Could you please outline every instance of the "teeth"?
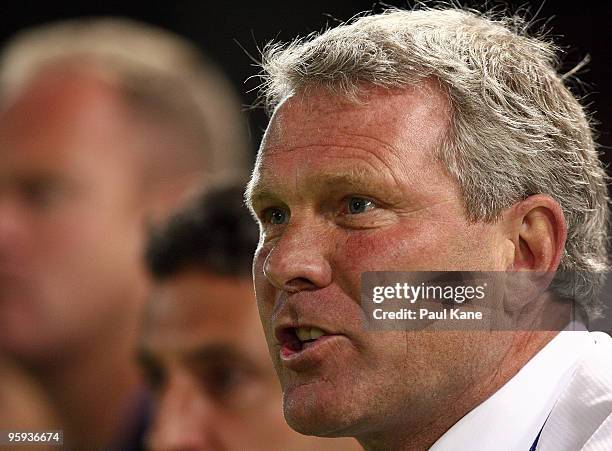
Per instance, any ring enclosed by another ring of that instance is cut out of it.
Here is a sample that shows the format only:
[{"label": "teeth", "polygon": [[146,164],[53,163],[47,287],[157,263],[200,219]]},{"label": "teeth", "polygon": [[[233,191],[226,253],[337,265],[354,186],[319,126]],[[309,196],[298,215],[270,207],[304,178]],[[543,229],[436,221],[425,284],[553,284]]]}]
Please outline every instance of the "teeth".
[{"label": "teeth", "polygon": [[300,327],[296,329],[296,333],[300,341],[306,341],[310,339],[310,328]]},{"label": "teeth", "polygon": [[308,327],[299,327],[295,329],[298,339],[303,342],[310,340],[315,340],[326,334],[320,329],[315,327],[312,328]]},{"label": "teeth", "polygon": [[310,335],[311,335],[311,339],[315,340],[319,338],[324,335],[325,335],[323,331],[321,329],[317,328],[311,328]]}]

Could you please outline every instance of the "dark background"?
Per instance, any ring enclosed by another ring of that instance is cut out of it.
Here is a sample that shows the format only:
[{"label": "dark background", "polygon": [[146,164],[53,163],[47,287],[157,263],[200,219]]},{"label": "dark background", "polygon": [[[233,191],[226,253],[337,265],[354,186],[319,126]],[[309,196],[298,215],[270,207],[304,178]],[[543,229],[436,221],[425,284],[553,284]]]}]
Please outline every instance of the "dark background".
[{"label": "dark background", "polygon": [[[243,98],[244,105],[252,105],[256,97],[257,79],[247,79],[258,72],[244,49],[257,57],[259,47],[272,39],[287,40],[345,20],[357,13],[369,9],[380,10],[383,6],[370,0],[302,1],[275,1],[243,2],[170,1],[130,2],[101,1],[98,5],[88,1],[77,5],[62,1],[48,2],[26,1],[5,3],[0,14],[0,43],[19,29],[57,19],[85,16],[106,15],[121,15],[162,26],[192,39],[224,69]],[[592,61],[579,75],[581,83],[575,85],[575,92],[583,98],[598,123],[599,142],[608,164],[612,159],[612,84],[612,3],[592,0],[564,4],[558,1],[489,1],[487,5],[506,7],[512,12],[528,8],[531,12],[528,17],[535,17],[535,29],[545,25],[555,42],[565,50],[563,57],[563,70],[567,71],[588,54]],[[264,111],[257,109],[248,111],[254,152],[267,121]],[[484,1],[461,1],[466,6],[478,6]],[[386,5],[405,6],[407,2],[389,0]]]}]

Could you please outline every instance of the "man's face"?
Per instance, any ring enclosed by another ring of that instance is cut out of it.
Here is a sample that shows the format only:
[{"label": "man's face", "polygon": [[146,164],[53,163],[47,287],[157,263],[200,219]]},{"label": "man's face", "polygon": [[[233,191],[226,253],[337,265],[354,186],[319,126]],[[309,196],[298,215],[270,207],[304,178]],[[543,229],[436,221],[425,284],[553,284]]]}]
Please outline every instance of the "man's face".
[{"label": "man's face", "polygon": [[265,137],[252,181],[251,202],[260,222],[261,236],[254,263],[256,295],[268,345],[284,391],[284,408],[288,423],[301,432],[319,435],[350,435],[358,437],[394,424],[418,428],[440,416],[463,391],[475,388],[500,358],[507,346],[493,334],[462,332],[365,332],[364,315],[360,305],[360,275],[366,271],[473,270],[495,270],[507,267],[506,257],[497,247],[504,239],[499,226],[466,221],[459,189],[433,154],[448,129],[449,104],[433,83],[424,83],[421,87],[393,93],[371,89],[364,104],[350,104],[320,92],[290,97],[276,110]]},{"label": "man's face", "polygon": [[188,270],[157,284],[154,288],[143,340],[142,362],[154,389],[157,403],[157,414],[149,434],[149,442],[152,450],[267,450],[274,449],[293,450],[326,449],[321,440],[297,434],[288,427],[283,418],[281,404],[281,390],[269,357],[258,314],[251,280],[216,276],[200,270]]},{"label": "man's face", "polygon": [[145,279],[139,262],[142,237],[138,179],[134,143],[143,138],[132,130],[122,103],[115,89],[90,74],[58,71],[41,73],[0,115],[0,346],[2,350],[27,360],[55,359],[69,349],[92,346],[105,336],[123,337],[127,325],[132,323],[139,300],[145,297]]}]

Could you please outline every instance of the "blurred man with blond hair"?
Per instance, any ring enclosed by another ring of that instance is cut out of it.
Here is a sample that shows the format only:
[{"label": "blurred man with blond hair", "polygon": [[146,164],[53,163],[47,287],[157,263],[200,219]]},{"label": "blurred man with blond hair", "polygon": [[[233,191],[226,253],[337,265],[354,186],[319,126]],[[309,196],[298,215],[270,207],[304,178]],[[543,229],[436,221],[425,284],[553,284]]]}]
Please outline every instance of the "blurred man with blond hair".
[{"label": "blurred man with blond hair", "polygon": [[149,284],[140,260],[146,223],[163,217],[195,184],[244,172],[249,165],[245,129],[235,95],[222,75],[188,42],[163,30],[121,19],[92,19],[53,24],[18,34],[3,51],[0,70],[0,351],[25,367],[39,381],[59,415],[67,447],[74,449],[138,449],[146,421],[147,401],[134,357],[138,321]]}]

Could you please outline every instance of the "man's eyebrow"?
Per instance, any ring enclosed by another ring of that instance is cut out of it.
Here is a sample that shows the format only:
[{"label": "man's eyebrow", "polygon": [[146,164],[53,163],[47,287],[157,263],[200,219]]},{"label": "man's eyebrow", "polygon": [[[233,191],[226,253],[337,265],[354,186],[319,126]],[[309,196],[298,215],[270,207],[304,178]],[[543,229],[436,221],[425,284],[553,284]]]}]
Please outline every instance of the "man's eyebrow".
[{"label": "man's eyebrow", "polygon": [[[258,366],[249,355],[238,350],[235,347],[223,344],[214,344],[210,345],[205,345],[180,352],[180,358],[189,364],[208,365],[213,365],[222,362],[232,362],[252,370],[256,370]],[[154,353],[143,346],[138,349],[137,354],[137,360],[146,377],[147,381],[154,386],[158,386],[164,379],[166,372],[164,366]]]},{"label": "man's eyebrow", "polygon": [[253,360],[246,354],[232,346],[223,344],[210,344],[188,350],[182,353],[182,357],[186,362],[203,364],[210,363],[226,362],[228,361],[255,366]]},{"label": "man's eyebrow", "polygon": [[[391,194],[396,186],[395,180],[381,180],[380,173],[376,172],[375,170],[358,166],[345,168],[341,171],[333,170],[311,174],[306,177],[306,185],[328,192],[340,188],[347,188],[356,190],[356,193],[364,194],[369,191],[383,192],[386,194]],[[263,200],[279,198],[275,193],[276,184],[274,182],[275,175],[270,178],[259,176],[256,180],[252,179],[248,184],[245,195],[247,206],[252,209],[255,202]]]},{"label": "man's eyebrow", "polygon": [[270,198],[274,198],[272,185],[265,180],[260,177],[256,178],[258,179],[251,178],[246,187],[244,197],[245,203],[248,208],[253,212],[253,204],[257,201],[263,199]]}]

